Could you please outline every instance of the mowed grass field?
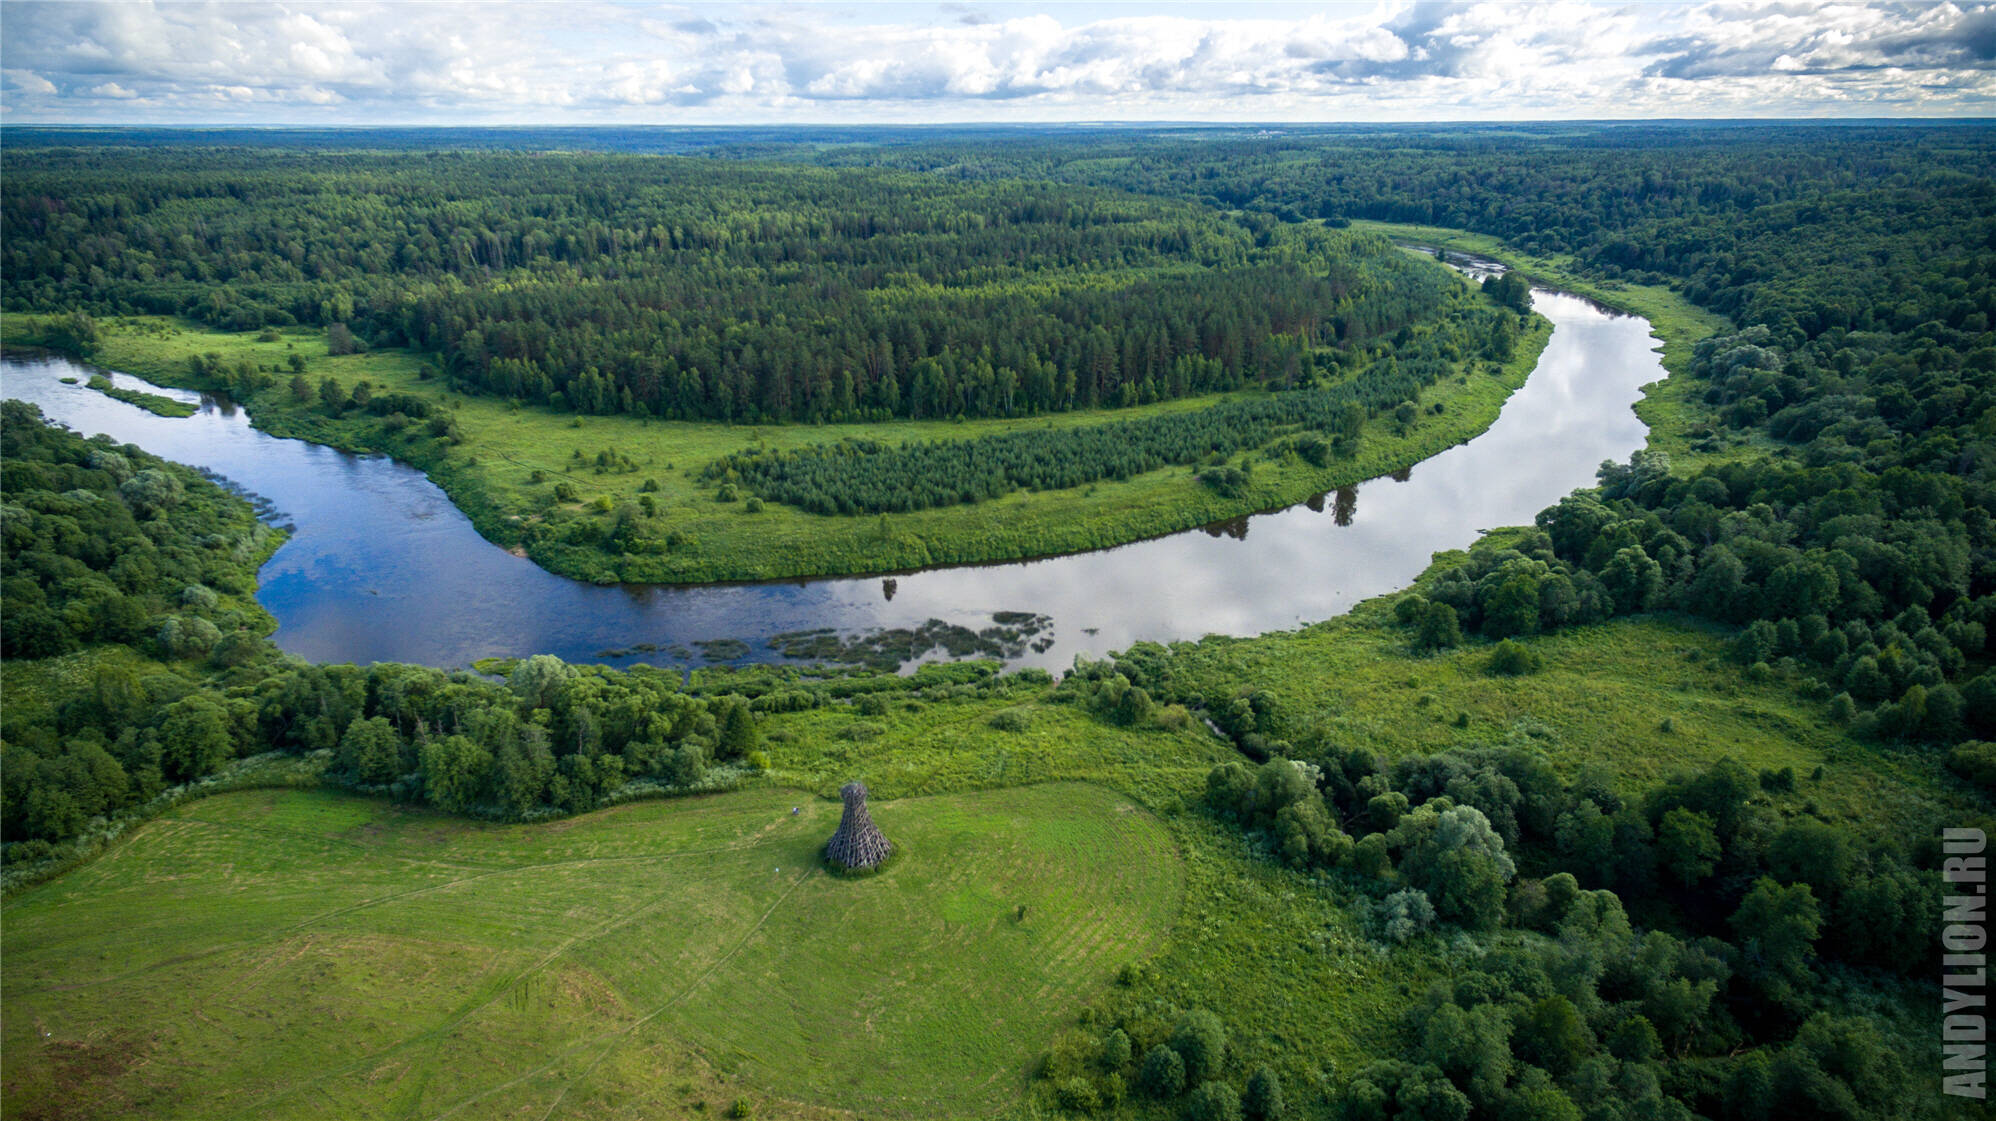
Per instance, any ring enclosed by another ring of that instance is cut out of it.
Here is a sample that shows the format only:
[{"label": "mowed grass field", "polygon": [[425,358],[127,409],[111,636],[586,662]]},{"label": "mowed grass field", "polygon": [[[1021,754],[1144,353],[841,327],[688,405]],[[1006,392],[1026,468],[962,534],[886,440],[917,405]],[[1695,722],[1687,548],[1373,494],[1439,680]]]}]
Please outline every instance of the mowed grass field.
[{"label": "mowed grass field", "polygon": [[[165,384],[191,386],[188,357],[213,353],[230,369],[242,362],[278,371],[278,384],[248,402],[257,425],[275,434],[397,456],[427,471],[488,538],[508,547],[525,540],[527,528],[553,513],[607,519],[595,502],[634,503],[647,493],[657,505],[657,534],[678,533],[681,543],[663,554],[611,555],[594,548],[542,540],[528,551],[542,567],[582,580],[685,583],[901,571],[930,565],[1009,560],[1107,547],[1303,501],[1316,494],[1401,470],[1476,436],[1494,421],[1507,397],[1526,381],[1551,331],[1540,321],[1503,368],[1475,361],[1421,395],[1426,411],[1403,433],[1390,416],[1368,422],[1357,454],[1318,468],[1293,455],[1255,463],[1251,484],[1230,498],[1197,481],[1192,467],[1173,467],[1067,490],[1013,493],[997,500],[886,516],[822,516],[773,503],[752,514],[743,501],[717,502],[718,485],[698,477],[708,463],[756,447],[783,451],[853,438],[888,442],[970,439],[1010,431],[1086,426],[1207,408],[1231,396],[1212,395],[1140,406],[1006,419],[742,425],[555,413],[545,408],[449,392],[439,378],[421,379],[422,357],[399,349],[329,357],[323,330],[289,329],[273,342],[160,317],[106,320],[96,363]],[[347,390],[366,378],[377,394],[412,393],[453,411],[462,438],[454,447],[420,432],[390,437],[372,416],[335,420],[290,393],[288,358],[303,355],[312,386],[331,376]],[[39,339],[37,317],[13,316],[4,330],[9,343]],[[636,465],[598,473],[593,462],[605,450]],[[573,485],[575,499],[557,503],[553,490],[561,481]]]},{"label": "mowed grass field", "polygon": [[363,1118],[723,1116],[739,1097],[758,1115],[974,1116],[1017,1105],[1045,1042],[1128,963],[1154,951],[1177,916],[1185,870],[1166,826],[1121,795],[1095,785],[1061,783],[873,803],[874,818],[902,853],[880,876],[835,879],[816,860],[839,817],[839,803],[792,790],[762,789],[690,800],[634,804],[555,823],[507,826],[468,822],[328,792],[252,791],[207,798],[171,812],[95,862],[10,900],[4,912],[4,1112],[7,1117]]}]

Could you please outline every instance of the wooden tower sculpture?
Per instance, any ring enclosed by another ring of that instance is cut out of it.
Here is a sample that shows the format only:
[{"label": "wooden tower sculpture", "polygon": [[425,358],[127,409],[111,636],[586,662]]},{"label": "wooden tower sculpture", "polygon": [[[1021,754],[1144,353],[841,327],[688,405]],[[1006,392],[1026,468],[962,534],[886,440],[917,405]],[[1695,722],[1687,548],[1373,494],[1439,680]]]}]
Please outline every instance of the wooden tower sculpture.
[{"label": "wooden tower sculpture", "polygon": [[892,846],[871,820],[866,801],[868,792],[866,785],[855,781],[842,786],[840,793],[844,806],[841,823],[825,849],[826,856],[835,866],[848,870],[868,870],[878,867],[892,853]]}]

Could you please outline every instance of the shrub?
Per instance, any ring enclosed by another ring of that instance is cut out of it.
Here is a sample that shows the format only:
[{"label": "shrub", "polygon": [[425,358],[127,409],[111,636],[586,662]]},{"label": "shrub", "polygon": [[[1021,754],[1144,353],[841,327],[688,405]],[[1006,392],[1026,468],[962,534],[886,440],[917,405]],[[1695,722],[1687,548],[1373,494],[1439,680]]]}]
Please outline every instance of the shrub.
[{"label": "shrub", "polygon": [[211,664],[224,668],[240,666],[253,661],[263,648],[264,640],[250,632],[238,630],[225,635],[214,648],[210,656]]},{"label": "shrub", "polygon": [[1832,698],[1829,704],[1829,715],[1833,722],[1840,724],[1849,724],[1857,717],[1857,705],[1849,692],[1840,692]]},{"label": "shrub", "polygon": [[222,639],[220,632],[209,620],[198,617],[171,616],[162,624],[157,639],[173,659],[185,659],[207,655]]},{"label": "shrub", "polygon": [[1957,746],[1950,752],[1947,762],[1948,768],[1964,779],[1996,792],[1996,744],[1983,741],[1968,741]]},{"label": "shrub", "polygon": [[1203,1009],[1194,1009],[1181,1019],[1171,1039],[1171,1046],[1184,1060],[1186,1076],[1189,1081],[1206,1082],[1220,1075],[1224,1063],[1227,1041],[1225,1028],[1215,1014]]},{"label": "shrub", "polygon": [[1534,649],[1508,638],[1499,642],[1493,651],[1487,667],[1493,675],[1518,676],[1536,673],[1542,666],[1542,658]]},{"label": "shrub", "polygon": [[1095,1086],[1087,1077],[1073,1076],[1061,1081],[1056,1088],[1056,1099],[1061,1109],[1081,1113],[1094,1113],[1102,1108],[1101,1096]]},{"label": "shrub", "polygon": [[1111,1030],[1104,1039],[1102,1047],[1101,1062],[1104,1069],[1111,1072],[1118,1071],[1130,1063],[1133,1052],[1132,1043],[1126,1032],[1118,1028]]},{"label": "shrub", "polygon": [[1249,1079],[1242,1104],[1244,1115],[1254,1121],[1282,1121],[1286,1111],[1279,1078],[1271,1067],[1264,1064],[1257,1067]]},{"label": "shrub", "polygon": [[1447,603],[1429,603],[1420,613],[1414,645],[1420,650],[1437,650],[1450,648],[1460,645],[1462,637],[1460,623],[1455,609]]},{"label": "shrub", "polygon": [[1760,620],[1751,624],[1736,637],[1732,645],[1732,656],[1742,664],[1750,666],[1765,661],[1772,656],[1777,648],[1777,631],[1773,624],[1765,620]]},{"label": "shrub", "polygon": [[1205,1081],[1188,1097],[1182,1115],[1189,1121],[1241,1121],[1242,1114],[1240,1101],[1236,1092],[1230,1084],[1218,1081]]},{"label": "shrub", "polygon": [[1311,465],[1322,468],[1329,462],[1331,451],[1330,446],[1319,435],[1307,434],[1298,438],[1294,446],[1299,456]]},{"label": "shrub", "polygon": [[1026,731],[1029,725],[1028,717],[1023,710],[1014,708],[997,711],[986,721],[990,727],[1003,732],[1018,733]]},{"label": "shrub", "polygon": [[1226,497],[1237,497],[1249,483],[1249,476],[1237,467],[1225,466],[1208,469],[1198,473],[1197,480]]},{"label": "shrub", "polygon": [[1401,944],[1427,931],[1434,922],[1435,912],[1431,901],[1425,892],[1417,888],[1407,888],[1389,895],[1371,908],[1368,925],[1369,930],[1378,940]]},{"label": "shrub", "polygon": [[1351,856],[1352,867],[1362,876],[1375,877],[1383,876],[1392,866],[1386,837],[1381,833],[1373,833],[1362,838],[1354,845]]},{"label": "shrub", "polygon": [[1148,722],[1152,705],[1148,692],[1141,687],[1131,686],[1117,694],[1110,712],[1111,718],[1118,724],[1129,727],[1141,727]]},{"label": "shrub", "polygon": [[1178,1052],[1163,1044],[1158,1044],[1146,1053],[1139,1076],[1139,1087],[1148,1095],[1159,1098],[1175,1097],[1183,1092],[1186,1079],[1184,1062]]}]

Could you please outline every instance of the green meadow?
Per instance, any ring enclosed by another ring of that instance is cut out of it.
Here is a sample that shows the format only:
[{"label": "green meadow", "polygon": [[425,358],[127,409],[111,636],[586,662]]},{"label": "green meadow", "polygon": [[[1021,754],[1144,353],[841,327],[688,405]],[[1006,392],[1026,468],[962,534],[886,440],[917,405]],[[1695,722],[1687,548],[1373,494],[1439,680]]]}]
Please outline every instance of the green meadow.
[{"label": "green meadow", "polygon": [[724,1111],[735,1101],[798,1116],[833,1103],[865,1115],[965,1116],[1018,1098],[1048,1037],[1127,962],[1145,957],[1162,942],[1178,909],[1185,876],[1166,827],[1127,798],[1098,786],[1065,783],[874,803],[874,818],[902,851],[883,873],[859,881],[831,877],[816,856],[840,816],[837,802],[783,787],[615,808],[556,824],[491,826],[331,793],[256,790],[195,801],[161,818],[95,863],[16,898],[5,910],[6,1115],[222,1118],[480,1117],[650,1117]]},{"label": "green meadow", "polygon": [[1348,616],[1296,631],[1241,640],[1207,639],[1202,661],[1273,692],[1336,743],[1361,744],[1387,760],[1519,737],[1538,744],[1569,778],[1591,765],[1606,767],[1631,797],[1678,771],[1697,770],[1730,755],[1756,771],[1794,768],[1802,783],[1795,807],[1808,803],[1825,815],[1852,821],[1925,822],[1942,806],[1970,813],[1976,798],[1929,750],[1858,742],[1832,720],[1818,686],[1805,677],[1780,674],[1765,682],[1748,681],[1726,650],[1733,630],[1676,616],[1642,617],[1565,630],[1529,640],[1545,662],[1537,673],[1512,678],[1488,672],[1492,644],[1484,641],[1425,656],[1409,651],[1407,631],[1374,605]]}]

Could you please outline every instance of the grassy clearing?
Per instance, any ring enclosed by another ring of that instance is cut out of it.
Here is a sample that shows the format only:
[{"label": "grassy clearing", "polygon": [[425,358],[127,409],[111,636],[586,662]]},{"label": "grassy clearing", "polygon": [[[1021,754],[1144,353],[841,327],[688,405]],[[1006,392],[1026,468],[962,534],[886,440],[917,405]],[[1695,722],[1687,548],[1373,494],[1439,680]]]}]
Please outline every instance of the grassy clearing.
[{"label": "grassy clearing", "polygon": [[1696,341],[1736,329],[1726,317],[1696,306],[1668,287],[1635,284],[1589,277],[1568,257],[1544,257],[1519,251],[1496,237],[1445,227],[1353,220],[1353,228],[1380,233],[1397,240],[1413,241],[1485,256],[1522,270],[1531,277],[1649,320],[1662,345],[1661,362],[1672,377],[1649,385],[1634,411],[1649,427],[1648,447],[1666,452],[1678,468],[1694,470],[1704,465],[1765,453],[1772,445],[1764,442],[1744,442],[1704,450],[1707,431],[1715,427],[1715,413],[1692,396],[1697,386],[1686,375]]},{"label": "grassy clearing", "polygon": [[[1319,469],[1294,456],[1256,463],[1251,485],[1231,499],[1194,480],[1192,468],[1172,468],[1070,490],[1012,494],[997,501],[881,517],[821,517],[774,504],[750,514],[742,502],[716,502],[715,487],[697,482],[698,471],[715,458],[753,448],[788,449],[853,437],[892,442],[968,438],[1026,428],[1063,428],[1208,407],[1225,398],[1214,396],[1130,408],[1000,420],[740,426],[613,417],[578,417],[448,392],[440,381],[422,379],[420,356],[400,350],[330,357],[320,330],[290,330],[271,342],[159,318],[107,321],[96,362],[168,385],[194,385],[187,358],[212,353],[229,369],[242,362],[278,372],[278,385],[248,402],[259,428],[356,450],[389,452],[428,472],[489,539],[508,547],[522,544],[531,526],[555,512],[595,517],[596,502],[633,503],[652,479],[660,530],[678,533],[684,543],[661,555],[620,555],[549,541],[531,544],[527,555],[554,572],[599,581],[683,583],[896,571],[932,565],[1021,559],[1111,546],[1295,503],[1323,492],[1401,470],[1475,436],[1494,422],[1504,400],[1526,380],[1551,331],[1542,322],[1497,374],[1469,373],[1431,388],[1422,399],[1443,413],[1424,412],[1405,434],[1388,417],[1368,423],[1357,455]],[[368,379],[377,393],[411,393],[453,410],[464,441],[454,446],[420,435],[390,436],[374,418],[335,420],[293,398],[287,360],[302,354],[313,385],[329,375],[346,387]],[[9,317],[4,337],[17,345],[42,337],[34,317]],[[593,460],[604,450],[626,457],[636,469],[597,472]],[[573,501],[557,502],[554,488],[565,481],[575,489]]]},{"label": "grassy clearing", "polygon": [[[1446,950],[1436,939],[1387,951],[1364,936],[1350,906],[1352,897],[1340,884],[1306,878],[1253,851],[1240,834],[1202,815],[1186,815],[1177,822],[1186,854],[1187,902],[1170,945],[1144,966],[1134,983],[1111,988],[1083,1017],[1084,1023],[1055,1042],[1087,1051],[1109,1023],[1122,1022],[1141,1051],[1168,1038],[1182,1012],[1199,1007],[1214,1012],[1229,1026],[1229,1079],[1238,1087],[1254,1067],[1267,1062],[1280,1074],[1295,1117],[1330,1116],[1333,1088],[1364,1064],[1388,1052],[1399,1033],[1402,1015],[1449,966]],[[1133,1116],[1169,1118],[1177,1111],[1137,1098]]]},{"label": "grassy clearing", "polygon": [[[867,716],[843,705],[787,715],[777,720],[765,746],[776,781],[812,788],[829,797],[841,783],[857,776],[880,796],[898,797],[1064,780],[1083,780],[1111,785],[1167,811],[1203,790],[1205,774],[1218,762],[1235,757],[1231,747],[1204,732],[1128,731],[1110,729],[1069,705],[1005,701],[977,703],[898,700],[884,716]],[[998,712],[1015,712],[1023,721],[1024,731],[1000,731],[989,723]]]},{"label": "grassy clearing", "polygon": [[1800,782],[1793,809],[1812,802],[1826,816],[1867,823],[1881,831],[1930,821],[1939,806],[1971,810],[1975,801],[1930,753],[1858,743],[1828,717],[1827,706],[1801,676],[1754,684],[1725,655],[1732,630],[1671,616],[1624,619],[1525,640],[1545,658],[1542,671],[1518,678],[1488,674],[1490,643],[1480,642],[1432,656],[1410,656],[1407,630],[1392,624],[1382,599],[1350,615],[1297,631],[1240,640],[1207,639],[1217,662],[1278,696],[1286,709],[1325,730],[1335,742],[1364,747],[1389,760],[1469,743],[1495,743],[1517,733],[1540,742],[1557,768],[1570,777],[1589,764],[1607,765],[1631,794],[1647,789],[1669,774],[1733,756],[1756,770],[1794,767]]},{"label": "grassy clearing", "polygon": [[839,817],[837,804],[781,788],[623,807],[548,826],[473,824],[336,794],[268,791],[225,795],[181,807],[93,864],[21,896],[6,909],[6,1112],[11,1116],[283,1117],[662,1116],[721,1111],[740,1095],[768,1113],[808,1116],[828,1102],[869,1113],[965,1116],[1016,1101],[1043,1041],[1124,963],[1157,945],[1178,905],[1183,877],[1166,827],[1122,796],[1094,785],[1054,784],[875,804],[875,818],[905,854],[883,875],[856,882],[829,877],[815,857]]}]

